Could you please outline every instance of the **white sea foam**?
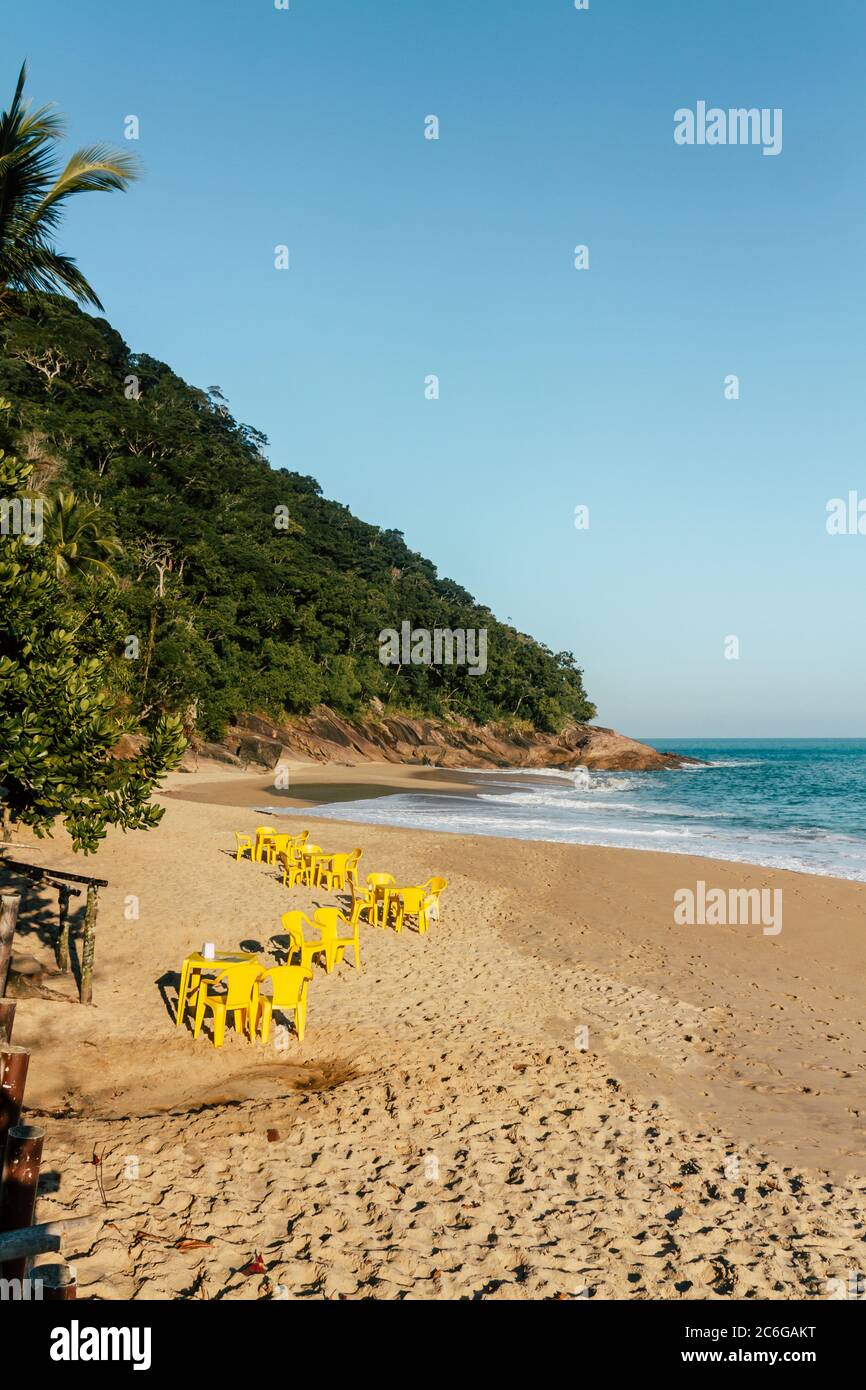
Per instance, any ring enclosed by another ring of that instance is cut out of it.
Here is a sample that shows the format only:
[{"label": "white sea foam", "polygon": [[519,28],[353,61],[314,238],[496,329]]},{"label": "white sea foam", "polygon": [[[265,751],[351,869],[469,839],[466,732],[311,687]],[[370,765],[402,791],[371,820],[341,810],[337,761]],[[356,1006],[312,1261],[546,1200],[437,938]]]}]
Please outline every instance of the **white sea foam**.
[{"label": "white sea foam", "polygon": [[[680,853],[866,881],[866,820],[862,798],[863,763],[847,765],[838,779],[821,773],[813,760],[785,759],[775,756],[719,757],[712,762],[656,772],[615,773],[578,768],[568,770],[548,768],[488,769],[477,774],[478,795],[414,793],[314,808],[316,815],[340,821],[362,821],[468,834]],[[766,769],[756,777],[738,778],[730,773],[757,766]],[[264,806],[259,813],[299,816],[304,812]],[[808,806],[810,818],[826,819],[826,825],[800,824],[802,810]],[[711,781],[681,777],[684,772],[715,773]]]},{"label": "white sea foam", "polygon": [[692,764],[684,764],[676,770],[680,772],[700,773],[711,769],[724,768],[733,768],[738,769],[746,767],[763,766],[767,763],[767,759],[720,759],[712,760],[708,759],[702,763]]},{"label": "white sea foam", "polygon": [[[315,815],[337,820],[360,821],[456,833],[677,853],[866,881],[866,842],[817,828],[773,830],[719,824],[714,822],[734,819],[733,813],[632,803],[606,803],[583,797],[557,797],[515,792],[509,795],[483,794],[477,797],[407,794],[355,803],[343,802],[315,808]],[[652,822],[656,816],[680,817],[680,824],[661,826]]]},{"label": "white sea foam", "polygon": [[572,769],[540,768],[511,768],[470,770],[472,776],[485,777],[497,777],[509,783],[514,778],[526,777],[555,779],[563,783],[563,788],[589,785],[590,773],[587,768],[579,767]]}]

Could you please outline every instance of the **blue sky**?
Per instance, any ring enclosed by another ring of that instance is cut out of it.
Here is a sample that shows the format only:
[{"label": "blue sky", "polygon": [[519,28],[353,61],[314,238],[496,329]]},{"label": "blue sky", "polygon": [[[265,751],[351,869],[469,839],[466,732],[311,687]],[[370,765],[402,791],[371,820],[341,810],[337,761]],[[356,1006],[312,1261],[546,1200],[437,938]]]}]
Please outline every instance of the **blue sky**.
[{"label": "blue sky", "polygon": [[[866,536],[827,536],[826,501],[866,487],[864,439],[863,66],[866,12],[858,0],[727,0],[593,0],[585,13],[566,0],[300,0],[279,12],[270,0],[153,0],[141,7],[96,0],[46,0],[6,15],[0,77],[9,96],[21,57],[30,60],[30,93],[68,113],[71,142],[113,141],[138,152],[147,176],[129,195],[80,199],[61,235],[132,347],[163,359],[196,385],[220,384],[235,414],[270,436],[272,463],[307,473],[366,520],[401,529],[409,543],[518,627],[578,656],[601,721],[644,736],[866,735],[866,650],[862,613]],[[673,143],[674,112],[703,100],[717,107],[783,108],[783,151],[775,158],[752,146],[682,147]],[[141,140],[123,141],[124,117],[140,117]],[[290,271],[273,269],[275,245],[290,246]],[[589,245],[590,270],[573,269],[575,244]],[[724,378],[739,375],[740,400],[725,400]],[[439,375],[440,399],[425,400],[424,379]],[[589,506],[589,530],[574,529],[576,505]],[[439,117],[440,140],[424,140],[424,120]],[[740,659],[724,659],[727,636],[739,637]]]}]

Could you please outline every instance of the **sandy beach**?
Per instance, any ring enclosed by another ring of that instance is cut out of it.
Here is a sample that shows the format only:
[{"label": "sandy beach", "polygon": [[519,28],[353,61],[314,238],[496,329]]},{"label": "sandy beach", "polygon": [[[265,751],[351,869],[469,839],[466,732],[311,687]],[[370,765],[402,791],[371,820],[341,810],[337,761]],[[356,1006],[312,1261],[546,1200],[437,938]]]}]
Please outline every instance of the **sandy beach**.
[{"label": "sandy beach", "polygon": [[[32,1049],[27,1113],[47,1129],[38,1220],[93,1215],[94,1235],[69,1252],[83,1299],[308,1297],[379,1298],[827,1298],[828,1282],[861,1269],[866,1216],[866,1130],[861,1029],[866,1003],[865,884],[681,856],[317,821],[315,804],[421,787],[473,794],[473,774],[380,766],[293,768],[289,792],[275,793],[272,779],[203,765],[197,773],[174,773],[159,798],[167,814],[153,833],[110,834],[97,856],[84,863],[60,836],[20,849],[20,859],[99,875],[111,884],[101,895],[93,1008],[41,998],[20,1001],[14,1038]],[[336,902],[324,890],[284,889],[273,867],[234,860],[232,830],[250,832],[263,820],[251,807],[279,803],[327,849],[364,848],[361,871],[388,870],[408,884],[442,873],[449,881],[441,920],[425,936],[362,926],[363,971],[345,962],[330,976],[315,968],[305,1041],[279,1050],[228,1034],[222,1051],[173,1023],[181,959],[206,941],[266,949],[284,911]],[[781,888],[785,928],[771,937],[758,926],[677,926],[673,892],[700,879],[723,888]],[[57,896],[30,888],[15,948],[50,962]],[[107,1207],[98,1192],[94,1155],[100,1159]]]}]

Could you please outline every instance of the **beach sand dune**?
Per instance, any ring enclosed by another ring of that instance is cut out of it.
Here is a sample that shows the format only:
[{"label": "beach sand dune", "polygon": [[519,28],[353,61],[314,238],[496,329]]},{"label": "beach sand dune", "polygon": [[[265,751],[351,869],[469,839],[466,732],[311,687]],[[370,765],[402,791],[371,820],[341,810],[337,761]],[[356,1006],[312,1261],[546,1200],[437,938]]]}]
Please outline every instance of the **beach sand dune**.
[{"label": "beach sand dune", "polygon": [[[305,1044],[263,1048],[230,1033],[221,1052],[173,1024],[177,973],[183,956],[206,940],[266,948],[284,910],[336,901],[329,893],[283,889],[272,868],[233,861],[231,830],[251,831],[263,818],[248,809],[185,797],[233,781],[223,772],[174,778],[162,826],[149,834],[111,834],[97,857],[82,865],[60,837],[20,856],[98,874],[111,883],[101,898],[94,1008],[38,999],[20,1002],[15,1039],[33,1049],[27,1101],[48,1131],[38,1219],[94,1214],[94,1238],[72,1254],[82,1298],[402,1297],[423,1298],[818,1298],[865,1266],[866,1144],[861,1026],[866,995],[865,885],[691,858],[327,822],[299,809],[291,819],[329,849],[364,846],[363,870],[387,869],[405,883],[444,873],[450,880],[441,922],[422,937],[362,927],[363,972],[345,963],[331,976],[315,970]],[[756,927],[675,926],[673,892],[700,879],[721,887],[782,887],[785,927],[773,938]],[[22,916],[21,950],[49,957],[51,895],[31,892]],[[261,799],[261,782],[236,776],[239,806]],[[100,1160],[107,1207],[98,1194],[94,1156]]]}]

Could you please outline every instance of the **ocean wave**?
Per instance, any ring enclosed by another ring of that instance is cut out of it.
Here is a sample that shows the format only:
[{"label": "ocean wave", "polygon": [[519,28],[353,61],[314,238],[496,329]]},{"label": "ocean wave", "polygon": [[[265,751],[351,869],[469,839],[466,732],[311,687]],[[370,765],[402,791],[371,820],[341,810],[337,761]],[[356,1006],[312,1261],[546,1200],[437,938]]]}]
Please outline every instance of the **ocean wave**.
[{"label": "ocean wave", "polygon": [[677,771],[686,771],[697,772],[704,771],[710,768],[740,768],[766,765],[768,760],[764,759],[708,759],[702,764],[686,764]]},{"label": "ocean wave", "polygon": [[608,811],[614,809],[640,811],[644,809],[637,803],[606,802],[600,807],[598,802],[576,798],[567,792],[558,794],[557,798],[545,793],[505,792],[507,793],[481,793],[478,797],[478,801],[508,805],[547,805],[554,809],[579,809]]},{"label": "ocean wave", "polygon": [[[362,821],[466,835],[473,834],[565,844],[677,853],[866,882],[866,839],[816,827],[725,826],[721,821],[735,813],[691,808],[637,806],[633,803],[607,803],[602,811],[594,798],[555,797],[555,805],[536,793],[486,794],[474,797],[410,793],[360,802],[344,802],[309,809],[314,815],[338,821]],[[279,807],[261,807],[260,813],[302,815],[302,811]],[[657,815],[680,816],[680,823],[661,826],[653,821]],[[619,810],[620,815],[610,818],[607,813]]]},{"label": "ocean wave", "polygon": [[634,785],[633,775],[624,776],[611,772],[594,772],[585,767],[580,766],[572,769],[530,768],[502,769],[487,769],[479,770],[473,774],[477,776],[500,777],[507,783],[513,778],[521,777],[546,778],[556,779],[563,785],[559,790],[564,792],[569,789],[601,791],[626,789]]},{"label": "ocean wave", "polygon": [[575,811],[588,811],[598,814],[600,824],[605,824],[604,818],[609,812],[625,811],[647,816],[677,817],[684,820],[701,819],[713,820],[734,818],[734,812],[700,810],[684,806],[661,806],[648,803],[588,800],[565,793],[548,794],[544,793],[505,792],[501,793],[480,793],[477,800],[484,803],[517,809],[530,806],[542,808],[547,807],[554,813],[563,813]]},{"label": "ocean wave", "polygon": [[[866,742],[851,747],[798,744],[792,749],[755,743],[747,747],[690,745],[687,751],[712,762],[656,772],[608,772],[592,769],[530,768],[487,771],[474,779],[475,796],[413,792],[369,801],[308,809],[313,814],[344,821],[357,820],[457,833],[682,854],[825,875],[866,882]],[[714,774],[709,777],[679,777],[680,770]],[[731,776],[731,772],[748,768],[748,776]]]}]

